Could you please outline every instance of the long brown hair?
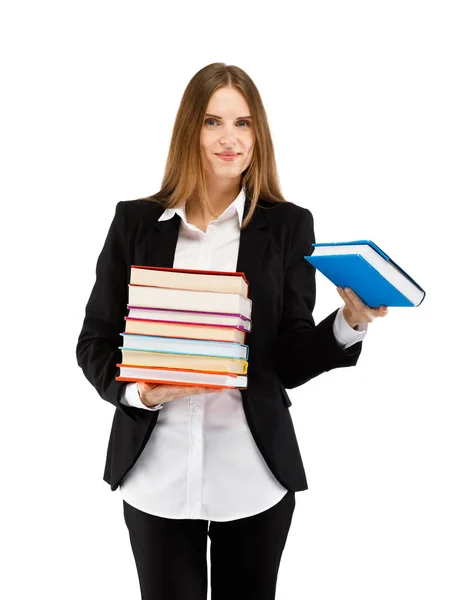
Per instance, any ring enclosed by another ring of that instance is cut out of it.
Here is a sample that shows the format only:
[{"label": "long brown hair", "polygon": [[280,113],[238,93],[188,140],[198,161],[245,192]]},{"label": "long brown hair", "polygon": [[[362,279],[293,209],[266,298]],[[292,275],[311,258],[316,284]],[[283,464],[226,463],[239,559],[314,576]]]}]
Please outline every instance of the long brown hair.
[{"label": "long brown hair", "polygon": [[272,203],[286,202],[281,192],[272,139],[265,110],[258,90],[251,78],[239,67],[222,63],[212,63],[203,68],[194,75],[186,87],[177,112],[160,192],[143,199],[159,202],[164,208],[173,208],[186,201],[190,214],[197,203],[202,203],[209,210],[210,202],[207,194],[201,156],[200,137],[208,104],[213,93],[220,87],[237,87],[243,94],[250,109],[255,139],[253,154],[250,165],[241,173],[241,184],[250,203],[249,209],[242,223],[242,230],[246,227],[252,216],[259,199]]}]

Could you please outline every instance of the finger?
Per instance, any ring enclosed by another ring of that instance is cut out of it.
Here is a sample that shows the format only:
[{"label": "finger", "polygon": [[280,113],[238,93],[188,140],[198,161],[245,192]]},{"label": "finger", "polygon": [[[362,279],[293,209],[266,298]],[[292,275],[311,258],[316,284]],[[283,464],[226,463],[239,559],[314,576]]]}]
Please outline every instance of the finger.
[{"label": "finger", "polygon": [[347,288],[347,298],[350,303],[350,308],[353,315],[357,314],[357,319],[363,322],[372,322],[379,314],[378,309],[372,308],[365,304],[363,300],[350,288]]},{"label": "finger", "polygon": [[347,307],[349,308],[351,315],[361,322],[372,322],[378,315],[379,317],[378,309],[371,308],[363,302],[363,300],[350,288],[346,288],[345,294]]},{"label": "finger", "polygon": [[372,308],[366,305],[358,295],[350,288],[346,288],[347,290],[346,296],[353,304],[357,310],[366,310],[375,312],[377,315],[382,316],[386,315],[388,312],[388,306],[382,305],[378,308]]},{"label": "finger", "polygon": [[377,308],[372,308],[370,309],[372,313],[373,313],[375,317],[383,317],[387,315],[388,313],[388,307],[387,307],[383,305]]},{"label": "finger", "polygon": [[337,288],[340,294],[347,307],[353,315],[354,314],[359,310],[353,301],[351,296],[348,293],[348,292],[343,289],[339,287]]},{"label": "finger", "polygon": [[345,292],[346,292],[347,297],[354,307],[357,310],[361,311],[369,308],[351,288],[346,288]]},{"label": "finger", "polygon": [[341,287],[340,286],[336,286],[336,289],[339,294],[343,299],[345,295],[345,293]]},{"label": "finger", "polygon": [[169,385],[170,393],[178,398],[186,396],[193,395],[201,393],[207,393],[210,388],[198,386],[182,385]]},{"label": "finger", "polygon": [[338,286],[337,285],[337,289],[340,295],[343,299],[346,304],[349,305],[352,303],[352,298],[348,293],[348,288],[345,288],[345,289]]},{"label": "finger", "polygon": [[154,388],[158,386],[159,384],[152,382],[142,382],[145,388],[145,390],[149,390]]}]

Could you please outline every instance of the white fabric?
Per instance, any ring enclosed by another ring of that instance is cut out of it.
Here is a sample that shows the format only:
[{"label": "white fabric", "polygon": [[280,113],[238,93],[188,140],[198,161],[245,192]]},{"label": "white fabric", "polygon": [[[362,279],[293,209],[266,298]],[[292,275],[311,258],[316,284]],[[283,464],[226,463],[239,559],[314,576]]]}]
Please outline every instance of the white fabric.
[{"label": "white fabric", "polygon": [[[228,389],[218,393],[199,394],[164,403],[152,409],[145,406],[139,398],[136,382],[126,386],[121,402],[148,410],[160,410],[157,423],[142,453],[119,487],[121,495],[126,502],[143,511],[157,516],[176,519],[199,519],[221,521],[234,520],[263,512],[280,501],[287,491],[275,478],[257,447],[245,418],[240,391]],[[222,215],[208,225],[206,233],[186,221],[185,206],[165,210],[159,220],[170,219],[177,211],[181,220],[173,267],[222,271],[236,271],[240,234],[245,198],[244,189]],[[365,338],[368,324],[364,324],[355,331],[346,322],[340,307],[334,323],[334,333],[337,341],[345,348]]]}]

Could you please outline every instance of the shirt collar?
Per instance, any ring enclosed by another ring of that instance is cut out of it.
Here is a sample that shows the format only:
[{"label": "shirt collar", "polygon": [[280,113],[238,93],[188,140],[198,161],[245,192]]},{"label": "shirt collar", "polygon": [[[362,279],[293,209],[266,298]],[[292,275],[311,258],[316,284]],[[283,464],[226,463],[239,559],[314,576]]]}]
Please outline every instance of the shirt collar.
[{"label": "shirt collar", "polygon": [[[236,198],[225,210],[217,219],[218,220],[222,218],[226,213],[234,208],[238,216],[239,227],[242,223],[245,203],[245,192],[243,187]],[[159,217],[158,221],[164,221],[173,218],[176,213],[179,215],[186,225],[188,225],[187,219],[186,219],[185,202],[180,205],[174,208],[165,209],[161,216]]]}]

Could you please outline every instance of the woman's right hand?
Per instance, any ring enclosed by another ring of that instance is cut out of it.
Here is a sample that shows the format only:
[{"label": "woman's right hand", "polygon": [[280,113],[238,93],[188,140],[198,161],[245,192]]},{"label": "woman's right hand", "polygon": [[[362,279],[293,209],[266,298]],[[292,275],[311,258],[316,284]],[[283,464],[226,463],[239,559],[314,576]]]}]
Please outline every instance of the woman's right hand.
[{"label": "woman's right hand", "polygon": [[189,395],[219,392],[223,390],[223,388],[192,386],[187,386],[168,384],[159,384],[144,382],[137,382],[137,388],[141,401],[149,408],[159,404],[168,402],[173,400],[177,400]]}]

